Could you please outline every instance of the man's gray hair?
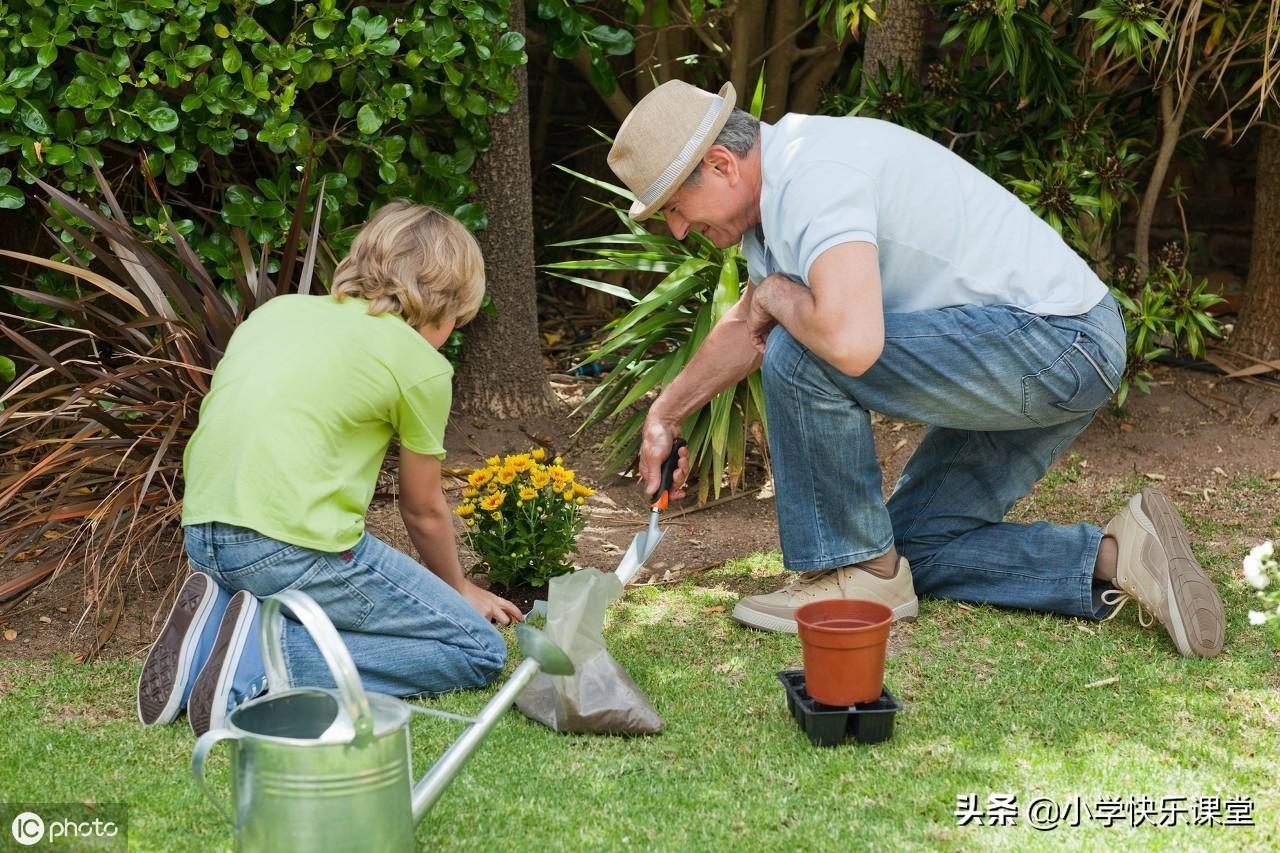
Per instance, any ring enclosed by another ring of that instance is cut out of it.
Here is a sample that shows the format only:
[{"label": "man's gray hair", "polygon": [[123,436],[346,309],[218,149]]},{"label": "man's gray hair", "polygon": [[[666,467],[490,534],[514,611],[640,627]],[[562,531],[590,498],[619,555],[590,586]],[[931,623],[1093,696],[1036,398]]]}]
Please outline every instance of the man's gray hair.
[{"label": "man's gray hair", "polygon": [[[740,158],[745,157],[756,145],[760,136],[760,121],[745,110],[735,108],[731,113],[726,123],[717,136],[713,144],[723,146]],[[683,184],[697,187],[701,180],[702,161],[700,161]]]}]

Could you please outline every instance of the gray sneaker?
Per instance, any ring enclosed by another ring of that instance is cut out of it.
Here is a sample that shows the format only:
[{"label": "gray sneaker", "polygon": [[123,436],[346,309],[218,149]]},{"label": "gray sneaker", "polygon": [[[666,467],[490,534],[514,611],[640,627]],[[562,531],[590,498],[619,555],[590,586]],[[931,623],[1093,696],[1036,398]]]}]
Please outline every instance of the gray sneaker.
[{"label": "gray sneaker", "polygon": [[872,600],[891,607],[895,621],[901,619],[915,619],[918,613],[918,602],[914,590],[909,564],[906,558],[900,557],[896,573],[892,578],[885,579],[854,566],[822,571],[801,572],[784,587],[772,593],[746,597],[737,602],[732,614],[734,619],[744,625],[766,631],[796,634],[797,630],[794,614],[799,607],[813,601],[842,598]]},{"label": "gray sneaker", "polygon": [[1213,657],[1221,650],[1224,638],[1224,610],[1218,591],[1194,558],[1189,543],[1189,537],[1176,508],[1160,491],[1148,488],[1131,498],[1128,504],[1106,525],[1105,534],[1114,537],[1118,546],[1117,575],[1115,584],[1120,590],[1103,593],[1103,602],[1117,605],[1112,617],[1129,598],[1138,601],[1141,621],[1144,608],[1164,625],[1182,656]]}]

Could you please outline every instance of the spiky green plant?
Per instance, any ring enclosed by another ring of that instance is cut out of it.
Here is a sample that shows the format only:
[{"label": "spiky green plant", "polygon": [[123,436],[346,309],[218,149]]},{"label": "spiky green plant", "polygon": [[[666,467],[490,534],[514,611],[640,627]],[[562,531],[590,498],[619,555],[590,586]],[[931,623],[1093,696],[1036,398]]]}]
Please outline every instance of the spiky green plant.
[{"label": "spiky green plant", "polygon": [[[583,360],[588,363],[607,362],[614,365],[578,408],[587,413],[584,427],[610,419],[618,422],[605,443],[608,467],[613,472],[630,466],[637,456],[646,409],[639,405],[649,393],[670,382],[687,364],[716,323],[738,301],[746,277],[745,264],[737,248],[718,249],[700,233],[689,233],[686,242],[648,232],[617,206],[608,204],[624,228],[618,233],[555,244],[588,257],[546,265],[551,275],[616,296],[632,304],[631,308],[602,328],[598,344]],[[748,445],[754,440],[765,457],[763,389],[758,371],[733,387],[725,390],[684,421],[681,432],[689,442],[690,469],[698,479],[697,492],[700,502],[719,495],[724,484],[736,489],[742,478]],[[614,273],[621,272],[662,275],[651,291],[638,295],[623,287],[581,275],[585,273]],[[629,201],[634,197],[622,188],[566,169],[580,179]]]}]

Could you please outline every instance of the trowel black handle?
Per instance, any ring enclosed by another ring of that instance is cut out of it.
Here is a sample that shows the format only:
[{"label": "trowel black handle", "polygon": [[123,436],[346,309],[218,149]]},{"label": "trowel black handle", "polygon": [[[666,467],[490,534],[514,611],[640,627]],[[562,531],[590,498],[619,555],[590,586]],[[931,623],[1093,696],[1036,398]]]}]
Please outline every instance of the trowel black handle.
[{"label": "trowel black handle", "polygon": [[673,443],[671,451],[663,463],[661,468],[659,488],[651,497],[651,505],[653,509],[663,510],[667,508],[670,490],[673,484],[673,478],[679,462],[679,450],[688,444],[684,438],[676,438]]}]

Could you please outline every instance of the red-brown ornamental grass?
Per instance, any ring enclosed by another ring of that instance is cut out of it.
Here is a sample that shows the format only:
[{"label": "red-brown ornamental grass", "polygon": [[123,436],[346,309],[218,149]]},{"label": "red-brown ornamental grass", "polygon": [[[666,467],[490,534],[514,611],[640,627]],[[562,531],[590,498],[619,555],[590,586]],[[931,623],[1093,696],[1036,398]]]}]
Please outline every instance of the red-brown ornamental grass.
[{"label": "red-brown ornamental grass", "polygon": [[[231,280],[216,282],[164,212],[166,245],[132,227],[102,174],[95,168],[106,210],[82,202],[43,181],[34,180],[48,197],[40,202],[50,217],[76,243],[66,262],[8,250],[0,254],[75,277],[81,295],[73,300],[6,284],[8,291],[59,311],[65,324],[55,324],[4,313],[0,332],[17,354],[18,376],[0,396],[0,559],[6,566],[21,559],[19,572],[0,581],[0,603],[21,595],[69,566],[83,567],[86,613],[102,608],[127,578],[138,579],[158,565],[171,567],[180,555],[181,461],[212,372],[235,328],[255,308],[281,292],[308,291],[315,263],[323,188],[317,195],[308,248],[296,289],[293,282],[308,193],[309,171],[305,173],[288,237],[278,256],[279,272],[273,279],[267,268],[275,259],[266,245],[255,258],[242,231],[234,231],[242,262]],[[151,191],[160,203],[159,190],[148,176]]]}]

